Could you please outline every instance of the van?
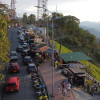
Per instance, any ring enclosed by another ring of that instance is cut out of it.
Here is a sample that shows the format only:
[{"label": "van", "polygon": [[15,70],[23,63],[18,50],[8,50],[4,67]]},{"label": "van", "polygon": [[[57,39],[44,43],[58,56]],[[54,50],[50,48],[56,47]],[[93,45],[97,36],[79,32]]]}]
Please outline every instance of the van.
[{"label": "van", "polygon": [[20,79],[19,77],[10,77],[8,80],[6,87],[6,90],[7,92],[12,91],[19,91],[19,87]]}]

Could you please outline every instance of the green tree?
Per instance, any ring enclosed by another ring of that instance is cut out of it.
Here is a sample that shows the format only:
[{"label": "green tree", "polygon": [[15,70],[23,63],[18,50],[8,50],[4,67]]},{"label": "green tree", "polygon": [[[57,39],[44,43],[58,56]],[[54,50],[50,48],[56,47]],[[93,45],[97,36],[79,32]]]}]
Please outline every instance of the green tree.
[{"label": "green tree", "polygon": [[27,15],[27,13],[24,13],[23,16],[22,20],[23,24],[26,24],[27,22],[27,18],[28,20]]},{"label": "green tree", "polygon": [[10,59],[9,60],[8,54],[9,56],[8,52],[10,49],[10,42],[8,41],[7,34],[7,24],[4,18],[0,15],[0,69],[3,69],[5,63],[8,63]]},{"label": "green tree", "polygon": [[36,19],[36,16],[33,14],[32,14],[28,16],[27,23],[30,24],[34,24]]}]

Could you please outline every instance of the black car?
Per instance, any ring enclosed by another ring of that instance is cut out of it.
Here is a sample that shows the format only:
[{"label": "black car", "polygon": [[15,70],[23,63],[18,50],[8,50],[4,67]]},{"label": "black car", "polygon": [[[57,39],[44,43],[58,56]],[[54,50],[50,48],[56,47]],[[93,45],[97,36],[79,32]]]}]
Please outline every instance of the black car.
[{"label": "black car", "polygon": [[36,65],[33,63],[29,63],[27,67],[27,69],[28,73],[32,72],[36,72],[37,70]]},{"label": "black car", "polygon": [[30,56],[25,56],[23,59],[23,63],[27,65],[28,63],[32,63],[32,60]]},{"label": "black car", "polygon": [[22,52],[23,51],[23,47],[19,45],[16,50],[18,52]]},{"label": "black car", "polygon": [[30,54],[30,50],[28,49],[23,49],[22,53],[21,54],[22,57],[27,56]]},{"label": "black car", "polygon": [[31,40],[28,40],[29,45],[32,43],[34,43],[34,39],[29,39]]}]

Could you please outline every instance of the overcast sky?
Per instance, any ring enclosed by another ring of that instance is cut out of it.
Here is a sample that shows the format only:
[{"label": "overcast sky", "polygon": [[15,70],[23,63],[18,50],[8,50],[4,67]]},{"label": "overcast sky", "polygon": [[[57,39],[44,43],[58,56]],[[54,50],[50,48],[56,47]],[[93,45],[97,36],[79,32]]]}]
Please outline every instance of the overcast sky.
[{"label": "overcast sky", "polygon": [[[99,13],[100,7],[100,0],[48,0],[48,10],[53,12],[56,11],[56,5],[57,7],[57,12],[62,13],[64,15],[70,15],[75,16],[81,20],[79,21],[100,21],[100,11]],[[37,5],[37,1],[39,0],[16,0],[16,8],[17,14],[18,16],[22,16],[22,14],[26,12],[28,15],[31,14],[36,14],[37,12],[37,8],[33,7]],[[10,1],[12,0],[0,0],[4,3],[10,4]]]}]

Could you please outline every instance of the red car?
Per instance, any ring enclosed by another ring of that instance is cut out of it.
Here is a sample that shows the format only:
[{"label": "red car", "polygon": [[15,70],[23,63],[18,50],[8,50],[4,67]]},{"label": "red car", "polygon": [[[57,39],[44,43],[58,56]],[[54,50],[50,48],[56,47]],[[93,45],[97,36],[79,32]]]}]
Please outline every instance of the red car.
[{"label": "red car", "polygon": [[20,79],[19,77],[10,77],[8,80],[6,87],[6,90],[7,92],[12,91],[19,91],[19,87]]},{"label": "red car", "polygon": [[18,63],[12,63],[11,62],[9,71],[12,72],[20,72],[20,67]]}]

